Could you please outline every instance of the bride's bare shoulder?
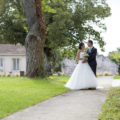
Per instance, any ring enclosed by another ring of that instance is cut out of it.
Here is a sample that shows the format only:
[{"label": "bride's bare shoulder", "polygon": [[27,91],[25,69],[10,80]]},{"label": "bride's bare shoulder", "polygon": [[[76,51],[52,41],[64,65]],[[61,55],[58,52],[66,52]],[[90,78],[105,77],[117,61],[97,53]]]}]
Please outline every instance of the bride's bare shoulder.
[{"label": "bride's bare shoulder", "polygon": [[80,53],[82,51],[80,50],[79,49],[77,53]]}]

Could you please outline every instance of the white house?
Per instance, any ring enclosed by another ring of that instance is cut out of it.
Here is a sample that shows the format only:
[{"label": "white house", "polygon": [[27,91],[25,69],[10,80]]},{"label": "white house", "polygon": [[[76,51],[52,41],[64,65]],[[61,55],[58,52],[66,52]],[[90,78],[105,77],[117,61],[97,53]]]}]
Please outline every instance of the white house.
[{"label": "white house", "polygon": [[4,44],[0,44],[0,75],[5,75],[9,74],[14,75],[21,73],[19,72],[22,71],[26,72],[26,54],[25,47],[24,47],[20,45]]}]

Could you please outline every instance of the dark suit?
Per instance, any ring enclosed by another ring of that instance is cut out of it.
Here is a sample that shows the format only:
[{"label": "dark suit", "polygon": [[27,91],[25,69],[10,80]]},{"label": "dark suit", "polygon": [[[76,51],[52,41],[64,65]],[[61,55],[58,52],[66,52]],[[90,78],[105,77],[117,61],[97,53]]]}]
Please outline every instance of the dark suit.
[{"label": "dark suit", "polygon": [[88,63],[90,66],[96,77],[96,70],[97,64],[96,57],[97,53],[97,49],[93,47],[91,50],[91,53],[88,48],[87,52],[89,55],[88,59]]}]

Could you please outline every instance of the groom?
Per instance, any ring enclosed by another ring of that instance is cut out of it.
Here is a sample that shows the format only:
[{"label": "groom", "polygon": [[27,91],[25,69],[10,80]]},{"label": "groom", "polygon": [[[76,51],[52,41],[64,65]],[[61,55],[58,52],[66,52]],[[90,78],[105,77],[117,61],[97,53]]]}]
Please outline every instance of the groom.
[{"label": "groom", "polygon": [[96,70],[97,64],[96,60],[97,50],[93,45],[93,41],[91,40],[89,40],[88,43],[89,50],[88,48],[87,52],[89,55],[88,59],[88,63],[90,66],[96,77]]}]

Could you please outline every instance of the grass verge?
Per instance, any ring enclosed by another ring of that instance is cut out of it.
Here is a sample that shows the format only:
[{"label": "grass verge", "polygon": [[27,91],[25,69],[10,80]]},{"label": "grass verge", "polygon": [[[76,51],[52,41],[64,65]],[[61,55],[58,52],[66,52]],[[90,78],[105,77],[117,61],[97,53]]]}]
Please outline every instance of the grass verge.
[{"label": "grass verge", "polygon": [[114,79],[120,79],[120,76],[114,76]]},{"label": "grass verge", "polygon": [[120,120],[120,87],[115,87],[117,88],[112,88],[109,90],[107,98],[105,103],[102,108],[102,112],[99,116],[99,120]]},{"label": "grass verge", "polygon": [[64,85],[69,78],[68,76],[50,76],[50,77],[43,79],[37,78],[33,79],[20,77],[0,77],[0,118],[2,118],[8,115],[18,111],[22,109],[24,109],[35,104],[36,104],[49,98],[55,96],[64,92],[68,91],[68,89],[64,87]]}]

